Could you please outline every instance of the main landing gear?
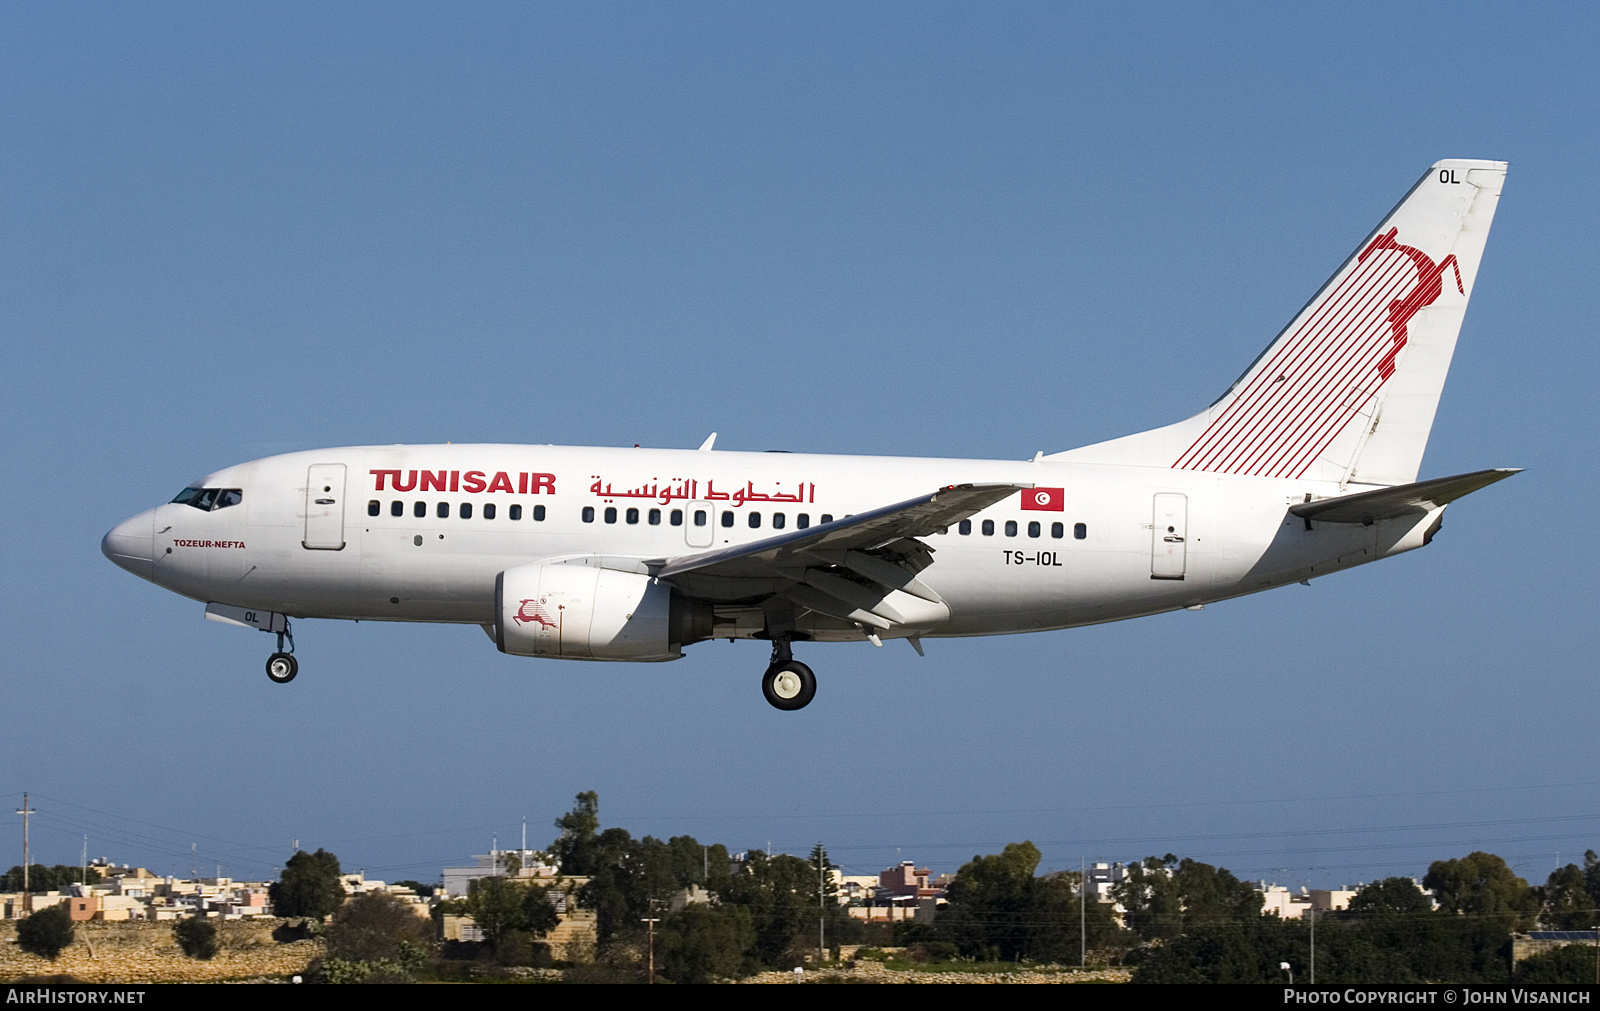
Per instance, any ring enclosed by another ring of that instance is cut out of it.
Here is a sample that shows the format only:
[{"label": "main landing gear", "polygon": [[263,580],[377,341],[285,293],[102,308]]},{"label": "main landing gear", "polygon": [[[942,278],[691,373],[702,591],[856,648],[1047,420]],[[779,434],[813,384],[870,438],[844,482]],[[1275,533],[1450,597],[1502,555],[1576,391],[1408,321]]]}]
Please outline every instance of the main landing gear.
[{"label": "main landing gear", "polygon": [[816,691],[816,678],[808,666],[793,659],[790,643],[787,639],[774,639],[771,662],[762,678],[762,689],[767,702],[778,709],[788,711],[802,709],[813,699]]},{"label": "main landing gear", "polygon": [[[293,680],[298,672],[298,663],[293,654],[294,647],[292,633],[286,620],[284,631],[277,633],[278,651],[271,655],[266,664],[266,671],[269,679],[276,683],[285,684]],[[288,650],[283,649],[287,640]]]}]

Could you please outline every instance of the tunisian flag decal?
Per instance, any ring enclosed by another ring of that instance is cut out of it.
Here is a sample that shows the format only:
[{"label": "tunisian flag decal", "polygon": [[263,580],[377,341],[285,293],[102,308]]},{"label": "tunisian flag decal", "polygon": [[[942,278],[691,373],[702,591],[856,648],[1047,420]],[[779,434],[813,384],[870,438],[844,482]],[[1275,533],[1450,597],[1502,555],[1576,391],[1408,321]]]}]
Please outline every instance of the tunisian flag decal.
[{"label": "tunisian flag decal", "polygon": [[1064,512],[1064,488],[1041,488],[1021,491],[1021,506],[1023,510]]}]

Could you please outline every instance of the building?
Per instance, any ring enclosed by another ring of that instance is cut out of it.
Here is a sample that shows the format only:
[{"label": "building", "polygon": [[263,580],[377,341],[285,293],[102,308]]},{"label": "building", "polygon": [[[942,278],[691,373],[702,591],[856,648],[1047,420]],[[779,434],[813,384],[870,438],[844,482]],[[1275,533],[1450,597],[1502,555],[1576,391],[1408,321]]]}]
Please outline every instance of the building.
[{"label": "building", "polygon": [[464,897],[470,892],[472,883],[480,878],[506,876],[525,881],[538,881],[542,878],[547,883],[557,877],[558,871],[553,861],[540,851],[523,849],[506,851],[493,850],[490,854],[474,855],[474,865],[442,868],[443,896],[450,898]]}]

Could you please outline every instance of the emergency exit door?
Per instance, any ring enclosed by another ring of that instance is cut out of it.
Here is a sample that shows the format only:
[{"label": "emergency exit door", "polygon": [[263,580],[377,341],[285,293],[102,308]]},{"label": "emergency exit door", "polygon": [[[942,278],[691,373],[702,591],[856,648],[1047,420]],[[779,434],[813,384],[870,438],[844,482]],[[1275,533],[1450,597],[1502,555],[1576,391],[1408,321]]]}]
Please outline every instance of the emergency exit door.
[{"label": "emergency exit door", "polygon": [[303,548],[315,550],[341,550],[345,544],[343,529],[345,486],[345,464],[318,464],[309,467],[305,497],[305,526]]},{"label": "emergency exit door", "polygon": [[1185,579],[1187,536],[1187,499],[1185,495],[1174,493],[1159,493],[1154,496],[1152,535],[1152,552],[1151,579],[1181,580]]}]

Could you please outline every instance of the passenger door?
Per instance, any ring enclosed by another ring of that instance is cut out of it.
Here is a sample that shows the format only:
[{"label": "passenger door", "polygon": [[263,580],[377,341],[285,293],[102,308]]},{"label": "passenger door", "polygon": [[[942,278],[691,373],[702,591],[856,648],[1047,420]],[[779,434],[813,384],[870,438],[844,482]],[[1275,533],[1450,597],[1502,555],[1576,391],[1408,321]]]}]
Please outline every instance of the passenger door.
[{"label": "passenger door", "polygon": [[1187,496],[1176,493],[1159,493],[1154,496],[1152,539],[1152,558],[1151,579],[1183,580],[1185,576],[1186,558]]},{"label": "passenger door", "polygon": [[305,525],[303,547],[313,550],[341,550],[345,545],[343,526],[345,479],[345,464],[317,464],[309,467],[305,498]]}]

